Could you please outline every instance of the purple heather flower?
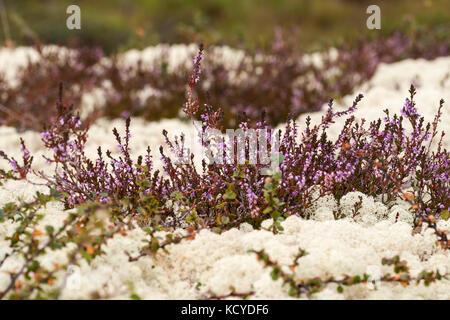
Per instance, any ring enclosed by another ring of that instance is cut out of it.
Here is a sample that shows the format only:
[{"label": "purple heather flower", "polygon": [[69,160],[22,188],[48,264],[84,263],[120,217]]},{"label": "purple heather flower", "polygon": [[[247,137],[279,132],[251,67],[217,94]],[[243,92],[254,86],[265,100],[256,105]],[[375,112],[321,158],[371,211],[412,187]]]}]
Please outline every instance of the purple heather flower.
[{"label": "purple heather flower", "polygon": [[18,172],[19,168],[18,164],[15,160],[11,160],[10,162],[9,160],[9,164],[12,166],[13,170],[13,171]]},{"label": "purple heather flower", "polygon": [[42,131],[41,136],[44,140],[50,140],[51,138],[51,134],[48,132],[43,132]]},{"label": "purple heather flower", "polygon": [[409,99],[408,98],[405,102],[404,106],[401,110],[401,114],[407,118],[414,117],[418,115],[417,112],[417,110],[413,105]]}]

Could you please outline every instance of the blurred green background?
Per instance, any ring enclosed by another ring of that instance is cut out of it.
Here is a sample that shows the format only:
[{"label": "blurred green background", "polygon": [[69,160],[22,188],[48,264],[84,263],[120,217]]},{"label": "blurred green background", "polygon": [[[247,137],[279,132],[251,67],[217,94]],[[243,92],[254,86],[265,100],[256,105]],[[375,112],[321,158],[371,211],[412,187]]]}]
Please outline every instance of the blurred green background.
[{"label": "blurred green background", "polygon": [[[11,38],[16,45],[32,43],[36,39],[45,43],[58,43],[66,45],[99,45],[108,53],[125,50],[132,47],[139,48],[160,43],[183,43],[201,40],[209,44],[214,43],[225,44],[248,49],[266,45],[272,39],[274,28],[280,26],[288,29],[299,28],[298,46],[309,51],[354,40],[359,36],[367,34],[374,37],[390,33],[402,27],[406,24],[433,27],[439,26],[439,32],[449,34],[450,9],[450,0],[385,0],[379,1],[365,0],[158,0],[1,0],[4,5]],[[381,9],[382,30],[367,30],[366,25],[366,8],[371,4],[378,4]],[[78,4],[81,9],[81,30],[67,30],[66,25],[66,7],[71,4]],[[5,32],[0,34],[5,41]]]}]

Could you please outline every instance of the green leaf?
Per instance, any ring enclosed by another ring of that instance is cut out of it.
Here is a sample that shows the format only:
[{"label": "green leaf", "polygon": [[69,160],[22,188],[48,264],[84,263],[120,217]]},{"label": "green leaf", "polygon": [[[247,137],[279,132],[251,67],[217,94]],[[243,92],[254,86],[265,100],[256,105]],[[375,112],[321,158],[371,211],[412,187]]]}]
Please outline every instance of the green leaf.
[{"label": "green leaf", "polygon": [[219,204],[216,206],[216,209],[220,209],[224,207],[226,204],[227,203],[223,202]]},{"label": "green leaf", "polygon": [[175,192],[172,192],[170,196],[175,198],[176,200],[180,200],[182,197],[182,193],[178,191],[173,191]]},{"label": "green leaf", "polygon": [[273,184],[269,182],[270,183],[266,183],[264,186],[264,188],[268,190],[272,189],[273,185]]},{"label": "green leaf", "polygon": [[28,270],[33,272],[37,270],[38,269],[40,265],[38,261],[34,260],[31,264],[27,266],[27,268]]},{"label": "green leaf", "polygon": [[162,72],[165,76],[166,75],[168,74],[168,63],[169,62],[163,61],[161,65]]},{"label": "green leaf", "polygon": [[297,295],[297,291],[296,291],[295,287],[290,287],[289,292],[289,296],[293,296]]},{"label": "green leaf", "polygon": [[52,234],[54,231],[54,227],[50,225],[47,225],[45,228],[47,234]]},{"label": "green leaf", "polygon": [[275,220],[277,220],[280,216],[280,212],[276,211],[274,211],[271,215],[271,217]]},{"label": "green leaf", "polygon": [[342,286],[340,284],[337,288],[338,293],[343,293],[344,290]]},{"label": "green leaf", "polygon": [[151,187],[151,183],[148,181],[146,181],[143,183],[144,187],[148,187],[147,188]]},{"label": "green leaf", "polygon": [[[279,172],[275,172],[277,173],[273,174],[273,176],[272,176],[275,181],[280,181],[282,177],[281,173]],[[284,161],[284,156],[280,154],[280,159],[281,157]]]},{"label": "green leaf", "polygon": [[272,278],[275,282],[279,277],[279,270],[278,268],[274,268],[270,275],[271,275]]},{"label": "green leaf", "polygon": [[246,176],[245,172],[243,171],[237,170],[233,172],[233,177],[241,178],[245,178]]},{"label": "green leaf", "polygon": [[130,298],[133,300],[141,300],[141,297],[135,293],[134,293],[132,294],[131,294]]},{"label": "green leaf", "polygon": [[52,243],[51,248],[54,249],[59,249],[63,248],[62,244],[58,242],[56,242],[56,241]]},{"label": "green leaf", "polygon": [[223,199],[228,200],[232,200],[236,199],[236,193],[235,193],[231,190],[227,190],[223,197]]},{"label": "green leaf", "polygon": [[442,219],[444,219],[446,221],[449,219],[450,215],[449,211],[447,209],[445,212],[444,210],[441,214]]},{"label": "green leaf", "polygon": [[266,214],[272,212],[273,208],[272,210],[272,207],[268,206],[270,207],[266,207],[263,211],[263,214]]},{"label": "green leaf", "polygon": [[82,251],[80,252],[83,258],[89,263],[92,259],[93,258],[92,255],[91,255],[84,250],[80,250]]}]

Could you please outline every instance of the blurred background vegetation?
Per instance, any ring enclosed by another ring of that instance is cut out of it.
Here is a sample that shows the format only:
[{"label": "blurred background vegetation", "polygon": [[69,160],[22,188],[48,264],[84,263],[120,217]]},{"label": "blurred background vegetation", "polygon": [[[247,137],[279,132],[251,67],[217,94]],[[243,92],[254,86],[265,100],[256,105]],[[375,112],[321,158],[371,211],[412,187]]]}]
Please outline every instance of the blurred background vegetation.
[{"label": "blurred background vegetation", "polygon": [[[373,37],[385,35],[405,26],[425,26],[445,35],[449,35],[450,7],[450,0],[383,0],[379,1],[365,0],[114,0],[0,0],[4,5],[12,41],[17,45],[30,44],[37,40],[46,43],[56,43],[70,46],[87,45],[99,45],[108,53],[125,50],[132,47],[141,48],[159,43],[184,43],[202,40],[207,43],[227,44],[236,47],[251,49],[268,44],[272,40],[274,27],[279,26],[288,29],[298,28],[298,46],[308,51],[352,41],[362,35]],[[378,4],[381,9],[382,30],[367,30],[366,25],[366,8],[371,4]],[[66,25],[66,8],[71,4],[78,4],[81,9],[81,30],[67,30]],[[0,36],[5,40],[4,29]]]}]

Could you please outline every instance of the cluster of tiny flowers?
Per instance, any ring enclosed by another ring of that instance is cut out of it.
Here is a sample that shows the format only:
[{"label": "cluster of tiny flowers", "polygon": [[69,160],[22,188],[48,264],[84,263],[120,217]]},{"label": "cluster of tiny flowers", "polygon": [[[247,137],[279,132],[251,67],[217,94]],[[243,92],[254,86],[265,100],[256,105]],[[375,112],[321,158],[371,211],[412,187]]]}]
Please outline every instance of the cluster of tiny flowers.
[{"label": "cluster of tiny flowers", "polygon": [[21,137],[20,142],[20,148],[22,155],[22,165],[19,165],[16,159],[10,157],[2,151],[0,149],[0,157],[6,160],[10,165],[12,170],[8,172],[4,170],[0,169],[0,179],[16,179],[14,180],[26,179],[27,175],[31,172],[31,165],[33,161],[33,156],[31,156],[30,152],[27,148],[23,139]]},{"label": "cluster of tiny flowers", "polygon": [[193,63],[193,69],[191,81],[195,84],[196,82],[197,84],[200,79],[201,69],[201,64],[203,57],[203,46],[204,45],[200,44],[199,53],[197,56],[195,56]]}]

